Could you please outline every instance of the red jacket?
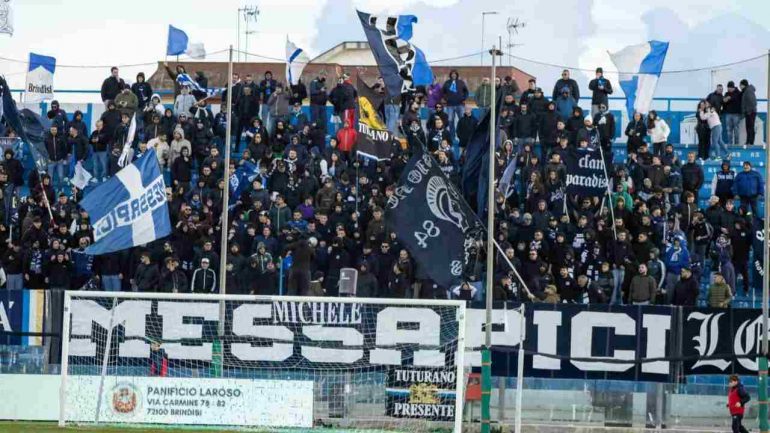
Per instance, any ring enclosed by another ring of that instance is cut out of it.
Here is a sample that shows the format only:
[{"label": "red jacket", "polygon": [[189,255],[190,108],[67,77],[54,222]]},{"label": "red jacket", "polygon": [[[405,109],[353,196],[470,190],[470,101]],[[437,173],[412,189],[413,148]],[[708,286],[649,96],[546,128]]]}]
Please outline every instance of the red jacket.
[{"label": "red jacket", "polygon": [[738,383],[737,385],[729,389],[728,394],[728,407],[731,415],[744,415],[745,408],[745,404],[750,400],[750,397],[741,383]]},{"label": "red jacket", "polygon": [[338,148],[340,151],[349,152],[353,149],[356,143],[357,132],[354,128],[350,127],[340,129],[337,134]]}]

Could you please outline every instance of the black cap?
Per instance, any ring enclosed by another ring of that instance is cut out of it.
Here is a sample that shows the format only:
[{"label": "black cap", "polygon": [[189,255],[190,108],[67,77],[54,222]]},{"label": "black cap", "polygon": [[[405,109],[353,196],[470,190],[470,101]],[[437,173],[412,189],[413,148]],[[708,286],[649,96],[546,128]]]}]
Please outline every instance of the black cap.
[{"label": "black cap", "polygon": [[603,68],[601,67],[597,67],[596,69],[596,73],[603,73]]},{"label": "black cap", "polygon": [[729,88],[735,88],[735,85],[733,81],[728,81],[727,86]]},{"label": "black cap", "polygon": [[740,81],[740,85],[743,86],[748,86],[749,83],[748,83],[747,79],[743,79]]}]

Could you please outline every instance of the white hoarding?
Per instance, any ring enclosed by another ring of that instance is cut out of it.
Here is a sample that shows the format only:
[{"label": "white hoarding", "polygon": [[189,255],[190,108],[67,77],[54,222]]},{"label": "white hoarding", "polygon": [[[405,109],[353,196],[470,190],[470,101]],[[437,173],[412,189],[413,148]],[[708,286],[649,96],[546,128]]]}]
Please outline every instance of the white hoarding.
[{"label": "white hoarding", "polygon": [[313,417],[313,381],[180,378],[158,377],[127,377],[113,376],[105,377],[99,406],[100,376],[71,376],[67,378],[66,420],[77,422],[94,422],[99,411],[98,421],[106,423],[127,423],[290,427],[312,427]]}]

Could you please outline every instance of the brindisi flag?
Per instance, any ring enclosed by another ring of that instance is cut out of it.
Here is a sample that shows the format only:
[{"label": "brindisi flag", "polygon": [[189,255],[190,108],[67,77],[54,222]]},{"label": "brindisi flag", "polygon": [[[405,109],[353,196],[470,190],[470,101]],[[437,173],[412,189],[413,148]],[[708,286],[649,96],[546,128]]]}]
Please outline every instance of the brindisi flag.
[{"label": "brindisi flag", "polygon": [[433,368],[395,367],[389,371],[387,382],[387,415],[392,417],[405,418],[419,418],[437,421],[447,421],[455,419],[456,379],[456,372],[451,367]]},{"label": "brindisi flag", "polygon": [[392,134],[387,128],[379,114],[378,111],[384,100],[385,95],[377,93],[371,88],[359,77],[357,83],[359,110],[358,131],[356,143],[357,147],[357,153],[363,156],[380,160],[387,160],[391,158],[391,149],[394,138]]}]

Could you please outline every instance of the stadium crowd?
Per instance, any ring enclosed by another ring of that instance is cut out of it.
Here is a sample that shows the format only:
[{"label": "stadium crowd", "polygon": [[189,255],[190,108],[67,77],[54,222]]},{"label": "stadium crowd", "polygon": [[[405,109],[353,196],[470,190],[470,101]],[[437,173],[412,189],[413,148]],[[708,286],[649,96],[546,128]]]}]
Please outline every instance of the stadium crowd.
[{"label": "stadium crowd", "polygon": [[[8,289],[89,289],[203,293],[218,292],[220,273],[225,273],[227,293],[337,295],[341,268],[358,269],[357,296],[481,299],[485,248],[479,248],[467,283],[451,288],[434,285],[386,225],[384,207],[412,150],[418,146],[433,152],[446,175],[459,186],[469,139],[491,103],[492,85],[501,99],[499,127],[501,138],[496,158],[498,179],[514,159],[517,167],[512,190],[494,198],[495,232],[507,259],[496,257],[495,299],[544,302],[694,305],[698,301],[702,276],[708,270],[715,274],[702,301],[713,307],[728,307],[739,290],[748,291],[752,217],[763,194],[763,178],[750,164],[731,161],[727,146],[738,144],[738,124],[744,118],[748,130],[747,145],[753,145],[757,103],[753,85],[742,79],[737,87],[730,81],[725,93],[720,85],[697,105],[698,150],[680,160],[669,141],[670,127],[652,110],[646,117],[636,113],[626,129],[628,159],[608,163],[612,197],[569,197],[565,194],[566,156],[577,147],[600,147],[610,156],[617,123],[607,104],[614,87],[598,67],[588,87],[592,106],[579,107],[581,89],[566,69],[556,82],[549,99],[533,78],[522,92],[511,77],[485,79],[473,93],[455,71],[444,81],[400,95],[386,96],[381,112],[390,131],[403,140],[393,142],[391,160],[378,162],[356,156],[356,90],[346,74],[333,83],[321,74],[307,84],[285,86],[268,72],[259,78],[234,75],[232,106],[226,107],[227,93],[221,95],[221,110],[214,116],[206,95],[176,83],[173,105],[164,105],[140,72],[130,87],[114,67],[102,86],[101,95],[107,109],[91,131],[81,112],[65,113],[54,100],[47,115],[52,125],[44,138],[50,161],[46,174],[24,169],[13,150],[6,149],[0,172],[2,214],[0,255]],[[119,171],[118,160],[135,113],[139,127],[133,146],[135,159],[153,147],[165,174],[173,234],[144,246],[99,256],[88,255],[85,249],[93,239],[89,218],[78,206],[87,190]],[[259,166],[259,173],[222,209],[225,177],[247,161]],[[94,179],[84,192],[69,184],[71,155],[91,168]],[[706,209],[697,205],[704,181],[704,160],[722,159]],[[233,110],[232,163],[223,166],[227,110]],[[220,269],[221,214],[230,212],[226,266]],[[182,65],[168,71],[172,78],[186,72]],[[208,88],[204,74],[195,77],[201,88]],[[379,93],[386,90],[381,79],[373,86]],[[510,271],[509,260],[523,280]]]}]

